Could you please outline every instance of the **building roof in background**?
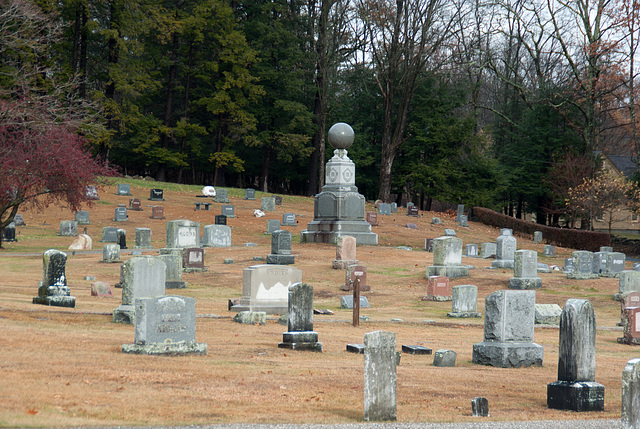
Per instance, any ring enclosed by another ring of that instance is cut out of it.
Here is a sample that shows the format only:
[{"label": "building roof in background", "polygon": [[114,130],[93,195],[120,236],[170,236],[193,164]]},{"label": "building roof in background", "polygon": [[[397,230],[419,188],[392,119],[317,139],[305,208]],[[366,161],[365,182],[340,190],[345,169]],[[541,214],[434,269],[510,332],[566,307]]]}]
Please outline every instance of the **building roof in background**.
[{"label": "building roof in background", "polygon": [[633,174],[638,171],[638,167],[637,160],[633,157],[629,156],[613,155],[605,155],[612,163],[625,177],[629,178]]}]

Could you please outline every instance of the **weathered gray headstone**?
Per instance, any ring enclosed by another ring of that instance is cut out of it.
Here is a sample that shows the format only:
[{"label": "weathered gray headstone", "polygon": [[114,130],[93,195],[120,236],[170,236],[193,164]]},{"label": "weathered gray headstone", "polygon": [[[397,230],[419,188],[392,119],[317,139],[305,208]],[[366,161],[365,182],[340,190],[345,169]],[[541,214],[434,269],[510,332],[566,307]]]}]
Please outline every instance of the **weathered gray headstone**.
[{"label": "weathered gray headstone", "polygon": [[23,215],[18,213],[14,217],[15,226],[26,226],[26,224],[24,220]]},{"label": "weathered gray headstone", "polygon": [[496,258],[492,263],[492,268],[513,268],[517,244],[517,240],[513,236],[510,229],[501,229],[502,234],[497,238],[496,249]]},{"label": "weathered gray headstone", "polygon": [[468,318],[473,317],[477,318],[482,316],[482,313],[478,313],[477,308],[477,301],[478,293],[477,286],[473,285],[460,285],[452,287],[452,311],[446,314],[448,317],[463,318]]},{"label": "weathered gray headstone", "polygon": [[103,259],[99,262],[108,263],[118,263],[122,262],[120,258],[120,248],[119,244],[113,243],[108,243],[103,246]]},{"label": "weathered gray headstone", "polygon": [[283,200],[283,196],[281,195],[272,195],[275,201],[275,205],[278,206],[282,205]]},{"label": "weathered gray headstone", "polygon": [[127,208],[123,206],[119,206],[115,207],[114,221],[119,222],[129,221],[128,220]]},{"label": "weathered gray headstone", "polygon": [[549,257],[555,257],[555,246],[553,245],[544,245],[544,249],[543,252],[544,256]]},{"label": "weathered gray headstone", "polygon": [[457,236],[456,231],[453,229],[445,229],[444,232],[444,236],[448,236],[455,237]]},{"label": "weathered gray headstone", "polygon": [[285,226],[296,226],[296,215],[293,213],[284,213],[282,217],[282,225]]},{"label": "weathered gray headstone", "polygon": [[557,304],[535,304],[535,324],[554,325],[559,325],[562,308]]},{"label": "weathered gray headstone", "polygon": [[537,275],[537,270],[538,266],[537,259],[537,252],[532,250],[519,250],[515,252],[514,269],[514,277],[509,279],[509,289],[539,289],[542,285],[541,279]]},{"label": "weathered gray headstone", "polygon": [[478,246],[479,245],[471,243],[473,244],[467,244],[465,247],[465,253],[467,257],[478,257]]},{"label": "weathered gray headstone", "polygon": [[558,380],[547,385],[547,404],[549,408],[555,409],[579,411],[604,411],[604,399],[605,389],[603,385],[595,382],[596,356],[595,342],[596,332],[596,321],[592,305],[588,300],[580,299],[569,299],[564,306],[560,321],[559,345]]},{"label": "weathered gray headstone", "polygon": [[610,252],[602,251],[598,252],[594,252],[592,258],[593,258],[592,265],[593,269],[593,273],[599,275],[606,270],[607,253]]},{"label": "weathered gray headstone", "polygon": [[617,277],[621,272],[625,270],[625,266],[626,254],[619,252],[610,252],[606,254],[606,264],[601,276],[606,277]]},{"label": "weathered gray headstone", "polygon": [[279,220],[275,219],[269,219],[271,220],[267,220],[267,230],[266,234],[271,234],[276,231],[280,230],[281,224]]},{"label": "weathered gray headstone", "polygon": [[533,243],[536,244],[542,243],[543,239],[543,235],[541,231],[535,231],[533,235]]},{"label": "weathered gray headstone", "polygon": [[456,352],[451,350],[443,349],[439,349],[434,352],[433,366],[440,367],[455,367],[455,364],[457,356]]},{"label": "weathered gray headstone", "polygon": [[358,261],[356,258],[356,241],[355,237],[347,236],[341,236],[337,238],[336,249],[336,259],[332,263],[332,269],[344,269],[350,265],[357,265]]},{"label": "weathered gray headstone", "polygon": [[218,203],[229,203],[230,201],[228,197],[228,193],[227,189],[217,188],[216,189],[216,195],[214,201]]},{"label": "weathered gray headstone", "polygon": [[630,292],[640,292],[640,271],[626,270],[619,273],[619,292],[614,295],[614,300],[621,301],[624,295]]},{"label": "weathered gray headstone", "polygon": [[262,197],[261,200],[261,210],[265,212],[270,211],[275,211],[275,198],[271,197]]},{"label": "weathered gray headstone", "polygon": [[391,205],[388,203],[380,203],[378,206],[378,213],[382,215],[391,215]]},{"label": "weathered gray headstone", "polygon": [[467,215],[461,215],[459,225],[462,227],[468,227],[468,220]]},{"label": "weathered gray headstone", "polygon": [[574,279],[591,279],[598,278],[598,274],[593,274],[593,253],[588,251],[574,251],[572,254],[572,268],[570,272],[567,272],[567,278]]},{"label": "weathered gray headstone", "polygon": [[572,273],[573,269],[573,258],[566,258],[565,261],[564,273],[567,274]]},{"label": "weathered gray headstone", "polygon": [[117,243],[118,239],[117,232],[118,228],[116,227],[103,227],[102,238],[101,242],[116,243]]},{"label": "weathered gray headstone", "polygon": [[537,366],[543,366],[543,347],[533,342],[535,317],[535,291],[523,290],[502,290],[489,294],[485,300],[484,342],[473,344],[473,363],[505,368]]},{"label": "weathered gray headstone", "polygon": [[[353,295],[346,295],[341,297],[340,302],[340,308],[343,309],[353,309],[354,302]],[[360,308],[370,308],[370,304],[366,296],[360,296]]]},{"label": "weathered gray headstone", "polygon": [[302,281],[302,271],[292,266],[267,264],[262,264],[249,267],[243,270],[243,278],[242,297],[239,303],[232,307],[232,311],[263,311],[269,314],[285,314],[288,310],[288,290],[291,285]]},{"label": "weathered gray headstone", "polygon": [[640,358],[636,358],[628,361],[626,364],[622,374],[622,398],[621,423],[622,429],[636,429],[640,428]]},{"label": "weathered gray headstone", "polygon": [[187,220],[177,220],[173,221],[166,222],[166,248],[181,248],[200,247],[200,224],[201,223]]},{"label": "weathered gray headstone", "polygon": [[131,196],[130,187],[130,185],[128,184],[117,184],[117,195],[127,196]]},{"label": "weathered gray headstone", "polygon": [[391,213],[397,213],[398,211],[398,206],[396,202],[392,202],[394,203],[391,203]]},{"label": "weathered gray headstone", "polygon": [[38,292],[38,296],[34,297],[32,301],[35,304],[64,307],[75,307],[75,297],[70,295],[70,289],[67,284],[66,269],[67,254],[55,249],[49,249],[43,253],[43,278],[39,285]]},{"label": "weathered gray headstone", "polygon": [[150,228],[135,228],[135,243],[134,248],[151,248],[151,232],[152,232]]},{"label": "weathered gray headstone", "polygon": [[426,277],[437,275],[450,277],[450,279],[462,277],[469,275],[469,268],[462,265],[462,240],[456,237],[446,236],[434,239],[433,244],[433,251],[434,255],[433,260],[434,265],[426,268]]},{"label": "weathered gray headstone", "polygon": [[221,208],[221,214],[227,217],[228,218],[234,218],[236,217],[235,213],[235,209],[233,205],[223,205]]},{"label": "weathered gray headstone", "polygon": [[364,334],[364,421],[397,421],[397,394],[396,349],[396,334],[391,332],[377,331]]},{"label": "weathered gray headstone", "polygon": [[442,223],[441,219],[438,217],[432,217],[431,224],[434,225],[441,225]]},{"label": "weathered gray headstone", "polygon": [[159,297],[143,297],[135,299],[135,335],[133,344],[126,344],[122,346],[123,353],[176,356],[185,355],[205,355],[207,351],[207,343],[196,343],[196,314],[194,298],[167,295]]},{"label": "weathered gray headstone", "polygon": [[245,195],[244,199],[247,200],[255,200],[255,189],[250,188],[246,188],[248,189],[245,189]]},{"label": "weathered gray headstone", "polygon": [[233,321],[237,323],[245,324],[250,325],[266,325],[266,312],[241,311],[234,316]]},{"label": "weathered gray headstone", "polygon": [[458,204],[457,208],[456,223],[460,224],[459,223],[461,222],[461,218],[464,214],[464,205],[462,204]]},{"label": "weathered gray headstone", "polygon": [[162,260],[165,264],[165,289],[182,289],[187,287],[186,283],[182,280],[183,264],[182,255],[175,253],[165,253],[157,256],[158,259]]},{"label": "weathered gray headstone", "polygon": [[63,236],[76,236],[78,233],[78,222],[76,221],[62,220],[64,221],[60,221],[60,230],[58,235]]},{"label": "weathered gray headstone", "polygon": [[486,259],[491,258],[496,256],[497,247],[496,243],[490,242],[486,242],[481,244],[481,257],[482,259]]},{"label": "weathered gray headstone", "polygon": [[311,285],[304,283],[295,283],[288,288],[288,332],[283,333],[283,341],[277,345],[279,348],[283,348],[295,350],[301,350],[318,352],[322,352],[322,344],[318,342],[318,336],[317,332],[313,331],[313,289]]},{"label": "weathered gray headstone", "polygon": [[144,297],[156,297],[165,295],[166,268],[164,263],[161,259],[151,256],[136,256],[123,263],[121,267],[120,279],[120,283],[122,287],[122,304],[113,311],[113,321],[117,323],[133,324],[135,320],[135,303],[136,299]]},{"label": "weathered gray headstone", "polygon": [[231,247],[231,236],[232,234],[231,227],[226,225],[205,225],[203,229],[203,234],[202,243],[203,247]]},{"label": "weathered gray headstone", "polygon": [[599,250],[602,252],[608,253],[613,252],[613,247],[607,246],[601,246]]},{"label": "weathered gray headstone", "polygon": [[89,225],[91,224],[90,219],[90,215],[89,211],[79,211],[75,213],[75,221],[76,221],[78,225]]},{"label": "weathered gray headstone", "polygon": [[290,232],[285,230],[279,230],[272,233],[271,254],[267,255],[266,262],[269,264],[286,265],[295,263],[295,256],[291,254],[291,242],[292,238]]}]

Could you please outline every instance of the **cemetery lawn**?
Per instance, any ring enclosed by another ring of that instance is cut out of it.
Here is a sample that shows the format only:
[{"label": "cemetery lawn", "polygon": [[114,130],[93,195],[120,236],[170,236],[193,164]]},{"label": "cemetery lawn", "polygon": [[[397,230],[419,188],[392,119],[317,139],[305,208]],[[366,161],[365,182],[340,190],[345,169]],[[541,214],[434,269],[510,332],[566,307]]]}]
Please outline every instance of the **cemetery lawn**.
[{"label": "cemetery lawn", "polygon": [[[209,345],[206,356],[162,357],[122,354],[122,345],[134,342],[134,326],[111,323],[111,313],[121,302],[121,289],[113,289],[113,297],[92,297],[90,276],[113,285],[119,281],[120,264],[102,264],[102,227],[117,226],[126,229],[128,249],[121,252],[124,260],[131,257],[136,227],[151,228],[154,249],[164,248],[166,220],[188,219],[211,225],[222,204],[212,202],[211,211],[194,211],[194,203],[211,200],[197,197],[200,187],[121,179],[117,183],[130,183],[133,196],[142,199],[144,211],[129,211],[128,222],[113,222],[116,204],[128,204],[128,197],[115,195],[116,181],[98,191],[101,199],[89,208],[91,224],[87,226],[95,251],[67,251],[73,238],[57,236],[60,221],[74,219],[72,211],[51,205],[44,213],[21,211],[27,225],[17,227],[17,243],[6,243],[0,253],[0,371],[0,427],[18,427],[190,425],[225,423],[358,423],[363,421],[363,356],[345,352],[346,344],[363,342],[364,333],[379,330],[396,332],[398,351],[403,344],[456,351],[456,368],[433,368],[433,356],[403,355],[397,370],[398,420],[404,422],[455,422],[478,421],[471,416],[471,400],[479,395],[489,399],[490,421],[533,420],[619,419],[622,369],[628,360],[640,356],[640,347],[617,344],[621,306],[611,298],[618,289],[618,279],[570,280],[558,271],[540,275],[543,287],[536,294],[536,302],[564,304],[568,298],[588,298],[594,306],[598,328],[596,381],[605,386],[605,412],[579,413],[546,409],[546,385],[557,380],[558,328],[536,327],[535,342],[544,346],[544,367],[503,369],[472,364],[472,346],[483,339],[483,319],[447,319],[452,303],[422,301],[427,285],[425,270],[432,262],[432,254],[424,251],[424,239],[442,236],[445,228],[454,228],[465,243],[495,242],[500,231],[471,221],[468,228],[456,227],[454,214],[420,212],[420,218],[407,217],[405,208],[390,216],[378,215],[379,246],[358,246],[357,258],[368,270],[370,308],[360,310],[369,320],[353,328],[351,311],[339,308],[344,271],[331,269],[336,246],[325,244],[299,244],[300,233],[313,218],[313,198],[284,196],[282,205],[262,218],[253,217],[264,193],[256,192],[256,201],[243,200],[244,190],[228,189],[237,217],[227,220],[232,229],[232,248],[206,248],[206,273],[184,273],[188,288],[167,293],[197,298],[196,339]],[[303,280],[314,287],[315,309],[329,309],[335,314],[314,316],[315,328],[324,347],[324,353],[291,351],[277,348],[286,329],[273,315],[264,326],[234,324],[227,300],[241,297],[243,269],[260,263],[252,258],[270,254],[271,237],[265,235],[267,219],[281,219],[285,212],[296,213],[297,227],[284,227],[292,232],[296,267],[303,271]],[[32,305],[42,275],[42,253],[50,247],[69,252],[66,272],[71,294],[76,297],[76,309]],[[506,288],[513,270],[488,270],[491,260],[463,257],[463,263],[475,266],[469,277],[451,280],[452,285],[473,284],[478,287],[478,312],[484,312],[484,298],[492,292]],[[544,243],[532,244],[532,237],[518,237],[518,249],[536,249],[540,262],[561,265],[574,249],[556,247],[556,259],[542,256]],[[164,202],[148,202],[150,188],[164,188]],[[164,206],[165,220],[150,220],[151,204]],[[430,225],[433,215],[441,218],[444,225]],[[417,223],[418,231],[406,228],[406,223]],[[222,264],[225,257],[235,260],[233,264]],[[395,248],[410,245],[413,251]],[[251,241],[258,247],[243,246]]]}]

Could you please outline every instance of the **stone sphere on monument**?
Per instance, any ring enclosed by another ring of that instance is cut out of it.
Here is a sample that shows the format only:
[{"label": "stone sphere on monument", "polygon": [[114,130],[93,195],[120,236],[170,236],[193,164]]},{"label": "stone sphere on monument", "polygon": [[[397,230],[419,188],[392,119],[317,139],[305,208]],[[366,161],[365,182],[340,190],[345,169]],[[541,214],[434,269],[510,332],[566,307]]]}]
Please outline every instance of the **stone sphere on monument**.
[{"label": "stone sphere on monument", "polygon": [[336,149],[347,149],[353,144],[354,138],[354,132],[351,126],[347,124],[342,122],[338,122],[331,126],[328,132],[328,138],[330,145]]}]

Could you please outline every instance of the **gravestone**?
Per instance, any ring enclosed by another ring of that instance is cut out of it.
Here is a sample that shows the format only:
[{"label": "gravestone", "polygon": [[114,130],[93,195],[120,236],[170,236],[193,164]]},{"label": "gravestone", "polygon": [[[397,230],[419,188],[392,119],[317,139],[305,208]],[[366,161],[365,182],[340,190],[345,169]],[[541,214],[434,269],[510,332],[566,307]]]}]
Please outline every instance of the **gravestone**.
[{"label": "gravestone", "polygon": [[267,220],[267,230],[266,234],[271,234],[276,231],[280,230],[281,224],[279,220],[275,219],[271,219]]},{"label": "gravestone", "polygon": [[75,213],[75,221],[76,221],[78,225],[89,225],[91,224],[90,219],[90,215],[89,211],[79,211]]},{"label": "gravestone", "polygon": [[444,232],[444,236],[456,237],[457,235],[455,230],[453,229],[445,229]]},{"label": "gravestone", "polygon": [[223,205],[221,209],[221,215],[223,215],[227,217],[228,218],[234,218],[236,217],[235,213],[235,209],[233,205]]},{"label": "gravestone", "polygon": [[574,279],[593,279],[598,278],[598,274],[593,274],[593,253],[588,251],[574,251],[572,254],[572,266],[571,271],[567,273],[567,278]]},{"label": "gravestone", "polygon": [[431,224],[434,225],[442,225],[443,223],[439,217],[432,217]]},{"label": "gravestone", "polygon": [[427,291],[427,295],[422,300],[437,301],[441,302],[446,301],[452,301],[452,293],[450,285],[449,278],[445,276],[431,276],[428,278]]},{"label": "gravestone", "polygon": [[275,198],[271,197],[262,197],[261,200],[261,210],[265,212],[270,211],[275,211]]},{"label": "gravestone", "polygon": [[302,281],[302,271],[294,267],[282,265],[276,265],[265,264],[259,265],[251,266],[243,270],[243,274],[242,297],[238,304],[234,305],[230,310],[237,311],[262,311],[268,314],[285,314],[288,310],[288,290],[291,285]]},{"label": "gravestone", "polygon": [[164,207],[162,206],[152,206],[152,212],[150,218],[153,219],[165,219],[164,212]]},{"label": "gravestone", "polygon": [[149,200],[152,201],[164,201],[163,190],[164,189],[153,188],[155,189],[150,189],[150,195]]},{"label": "gravestone", "polygon": [[553,245],[544,245],[544,249],[543,252],[544,256],[554,258],[555,256],[555,246]]},{"label": "gravestone", "polygon": [[[60,220],[60,225],[59,236],[76,236],[78,233],[78,222],[74,221],[65,220],[61,221]],[[14,228],[15,230],[15,225]]]},{"label": "gravestone", "polygon": [[141,200],[138,198],[133,198],[129,200],[129,209],[131,210],[138,211],[142,211],[143,209]]},{"label": "gravestone", "polygon": [[222,214],[220,215],[216,215],[214,218],[214,224],[219,225],[227,225],[227,216]]},{"label": "gravestone", "polygon": [[108,263],[119,263],[123,261],[120,258],[120,248],[119,244],[109,243],[103,246],[103,259],[99,262]]},{"label": "gravestone", "polygon": [[471,243],[473,244],[467,244],[465,247],[465,253],[467,257],[478,257],[478,246],[479,245]]},{"label": "gravestone", "polygon": [[70,289],[67,284],[66,269],[67,254],[63,252],[53,249],[49,249],[43,253],[43,277],[38,288],[38,295],[32,299],[33,304],[39,304],[51,306],[66,307],[75,308],[75,297],[70,295]]},{"label": "gravestone", "polygon": [[292,213],[284,213],[282,217],[282,226],[296,226],[296,215]]},{"label": "gravestone", "polygon": [[565,261],[564,273],[567,274],[572,272],[573,270],[573,258],[566,258]]},{"label": "gravestone", "polygon": [[183,264],[182,254],[173,253],[163,253],[156,257],[165,263],[165,289],[182,289],[187,287],[187,284],[182,280]]},{"label": "gravestone", "polygon": [[231,247],[231,238],[232,234],[231,227],[226,225],[205,225],[203,229],[203,236],[202,243],[203,247]]},{"label": "gravestone", "polygon": [[468,219],[466,215],[462,215],[460,218],[459,226],[460,225],[462,227],[468,227]]},{"label": "gravestone", "polygon": [[356,258],[356,241],[355,237],[347,236],[340,236],[337,238],[336,249],[336,259],[332,263],[332,269],[344,269],[350,265],[357,265],[358,261]]},{"label": "gravestone", "polygon": [[607,252],[603,251],[593,252],[593,273],[600,275],[605,271],[607,258]]},{"label": "gravestone", "polygon": [[418,226],[414,223],[407,223],[406,226],[406,228],[411,229],[417,230],[418,228]]},{"label": "gravestone", "polygon": [[135,243],[134,248],[151,248],[151,228],[135,228]]},{"label": "gravestone", "polygon": [[483,397],[477,397],[472,399],[472,417],[489,417],[489,407],[488,400]]},{"label": "gravestone", "polygon": [[416,205],[412,202],[407,202],[406,206],[407,208],[415,206]]},{"label": "gravestone", "polygon": [[3,241],[8,242],[17,242],[16,235],[16,226],[15,222],[11,222],[3,229],[2,233]]},{"label": "gravestone", "polygon": [[[340,309],[353,309],[354,299],[353,295],[346,295],[341,297],[340,302]],[[359,296],[359,304],[360,308],[370,308],[370,304],[366,296]]]},{"label": "gravestone", "polygon": [[102,297],[109,297],[113,296],[112,290],[109,283],[104,282],[100,281],[96,281],[91,284],[91,296]]},{"label": "gravestone", "polygon": [[562,309],[558,304],[535,304],[535,324],[552,325],[559,325]]},{"label": "gravestone", "polygon": [[228,197],[228,189],[219,188],[217,190],[216,188],[216,193],[214,201],[218,203],[229,203],[230,201]]},{"label": "gravestone", "polygon": [[353,289],[357,278],[359,283],[359,290],[362,292],[366,291],[370,291],[370,287],[367,283],[367,270],[366,266],[354,264],[355,265],[348,265],[345,270],[345,284],[340,287],[341,290],[346,291],[353,291]]},{"label": "gravestone", "polygon": [[292,238],[290,232],[285,230],[279,230],[273,233],[272,232],[271,254],[267,255],[266,262],[269,264],[286,265],[295,263],[295,256],[291,254],[291,242]]},{"label": "gravestone", "polygon": [[366,221],[372,226],[377,226],[379,225],[377,215],[377,213],[373,212],[367,212],[366,217]]},{"label": "gravestone", "polygon": [[445,236],[434,239],[433,246],[433,264],[435,265],[426,268],[426,277],[435,276],[445,276],[451,279],[467,276],[469,275],[469,268],[462,265],[462,240],[456,237]]},{"label": "gravestone", "polygon": [[623,309],[622,314],[623,337],[617,339],[617,343],[626,344],[640,345],[640,309],[639,305],[634,307],[627,307]]},{"label": "gravestone", "polygon": [[391,203],[391,213],[397,213],[398,211],[398,206],[396,202],[392,202],[394,203]]},{"label": "gravestone", "polygon": [[439,349],[434,352],[433,366],[440,367],[455,367],[455,364],[457,356],[456,352],[451,350],[443,349]]},{"label": "gravestone", "polygon": [[492,263],[492,268],[513,268],[517,242],[510,229],[501,229],[501,235],[497,238],[496,249],[496,258]]},{"label": "gravestone", "polygon": [[477,308],[477,303],[478,293],[477,286],[473,285],[460,285],[452,287],[452,311],[446,314],[448,317],[461,318],[477,318],[482,317],[482,313],[478,313]]},{"label": "gravestone", "polygon": [[[76,236],[73,241],[70,245],[68,249],[71,250],[92,250],[92,238],[88,235],[83,233]],[[86,232],[86,227],[85,230]]]},{"label": "gravestone", "polygon": [[182,252],[183,258],[183,272],[199,272],[206,271],[206,268],[204,264],[204,259],[205,253],[203,248],[196,247],[192,248],[183,248]]},{"label": "gravestone", "polygon": [[187,355],[205,355],[207,351],[207,343],[196,343],[196,319],[195,298],[168,295],[159,297],[145,297],[137,298],[135,302],[135,332],[133,344],[125,344],[121,347],[123,353],[151,355],[178,356]]},{"label": "gravestone", "polygon": [[625,270],[625,263],[626,257],[624,253],[618,252],[610,252],[606,254],[606,263],[604,271],[601,274],[601,276],[610,278],[618,276],[621,272]]},{"label": "gravestone", "polygon": [[116,195],[127,196],[131,196],[130,187],[130,185],[128,184],[117,184],[117,190]]},{"label": "gravestone", "polygon": [[330,128],[328,134],[329,143],[335,148],[333,157],[327,162],[325,170],[325,183],[321,192],[314,197],[314,219],[307,224],[307,229],[301,232],[300,242],[327,243],[335,243],[339,235],[347,235],[355,237],[358,244],[378,245],[378,236],[371,231],[371,226],[365,219],[365,197],[359,193],[355,183],[356,170],[355,165],[349,158],[346,150],[352,145],[355,136],[353,130],[347,123],[337,123]]},{"label": "gravestone", "polygon": [[619,289],[618,293],[614,294],[614,301],[621,301],[623,297],[627,294],[631,292],[640,292],[640,272],[632,270],[626,270],[619,273]]},{"label": "gravestone", "polygon": [[283,334],[283,341],[277,345],[280,348],[318,352],[322,352],[322,344],[318,342],[318,336],[317,332],[313,331],[313,289],[311,285],[304,283],[295,283],[288,288],[288,331]]},{"label": "gravestone", "polygon": [[117,239],[117,243],[119,244],[121,250],[123,249],[127,249],[126,240],[126,230],[122,229],[117,229],[116,232]]},{"label": "gravestone", "polygon": [[408,206],[407,209],[407,216],[414,217],[419,217],[419,212],[418,207],[414,206]]},{"label": "gravestone", "polygon": [[625,326],[625,316],[624,312],[625,308],[640,307],[640,292],[634,291],[622,294],[622,297],[620,301],[621,305],[621,321],[617,326]]},{"label": "gravestone", "polygon": [[24,220],[23,215],[18,213],[18,214],[15,215],[13,221],[15,224],[15,226],[26,226],[26,224]]},{"label": "gravestone", "polygon": [[535,231],[533,235],[533,244],[537,244],[542,243],[543,239],[543,235],[541,231]]},{"label": "gravestone", "polygon": [[457,224],[460,224],[461,220],[461,218],[464,214],[464,205],[462,204],[458,204],[457,208],[456,221]]},{"label": "gravestone", "polygon": [[401,348],[402,352],[405,353],[415,355],[431,355],[432,353],[432,349],[419,345],[402,345]]},{"label": "gravestone", "polygon": [[519,250],[515,252],[514,273],[514,277],[509,279],[509,289],[539,289],[542,285],[541,279],[537,275],[538,268],[537,257],[537,252],[532,250]]},{"label": "gravestone", "polygon": [[200,247],[200,236],[199,232],[201,223],[187,220],[177,220],[173,221],[166,222],[166,248],[187,248]]},{"label": "gravestone", "polygon": [[102,238],[101,242],[106,242],[117,243],[118,239],[117,232],[118,228],[116,227],[103,227]]},{"label": "gravestone", "polygon": [[274,198],[275,205],[279,206],[282,205],[283,199],[284,198],[280,195],[275,195],[271,196]]},{"label": "gravestone", "polygon": [[382,215],[391,215],[391,205],[387,203],[380,203],[378,206],[378,213]]},{"label": "gravestone", "polygon": [[244,199],[247,200],[255,200],[255,189],[250,188],[246,188],[248,189],[245,189],[245,194]]},{"label": "gravestone", "polygon": [[233,317],[233,321],[237,323],[245,324],[250,325],[266,325],[266,312],[259,312],[243,311],[238,313]]},{"label": "gravestone", "polygon": [[90,186],[86,186],[85,191],[85,199],[88,200],[100,200],[97,190],[96,186],[88,185]]},{"label": "gravestone", "polygon": [[622,374],[622,392],[621,423],[622,429],[636,429],[640,428],[640,358],[634,358],[627,362]]},{"label": "gravestone", "polygon": [[483,342],[474,344],[473,349],[473,363],[504,368],[543,366],[543,347],[533,342],[534,336],[535,310],[535,291],[523,290],[501,290],[488,295],[485,300],[485,311],[484,334]]},{"label": "gravestone", "polygon": [[116,206],[115,209],[114,219],[113,220],[117,222],[121,222],[128,221],[128,219],[127,208],[123,206]]},{"label": "gravestone", "polygon": [[481,258],[484,259],[492,258],[496,256],[496,253],[497,247],[496,243],[488,242],[486,242],[481,244]]},{"label": "gravestone", "polygon": [[377,331],[364,334],[364,421],[397,421],[397,401],[396,342],[396,334],[391,332]]},{"label": "gravestone", "polygon": [[429,252],[433,252],[433,239],[431,238],[426,238],[425,241],[425,251]]},{"label": "gravestone", "polygon": [[547,407],[554,409],[578,411],[603,411],[605,389],[603,385],[595,382],[596,356],[595,342],[596,334],[596,321],[592,305],[588,300],[580,299],[569,299],[564,306],[560,321],[559,344],[558,381],[551,383],[547,385]]},{"label": "gravestone", "polygon": [[608,253],[613,252],[613,247],[607,246],[601,246],[599,250],[602,252]]},{"label": "gravestone", "polygon": [[136,299],[148,297],[157,297],[165,295],[166,268],[164,263],[161,259],[151,256],[136,256],[126,261],[121,265],[120,282],[122,289],[122,304],[113,311],[113,322],[128,324],[134,324],[136,315],[135,308]]}]

